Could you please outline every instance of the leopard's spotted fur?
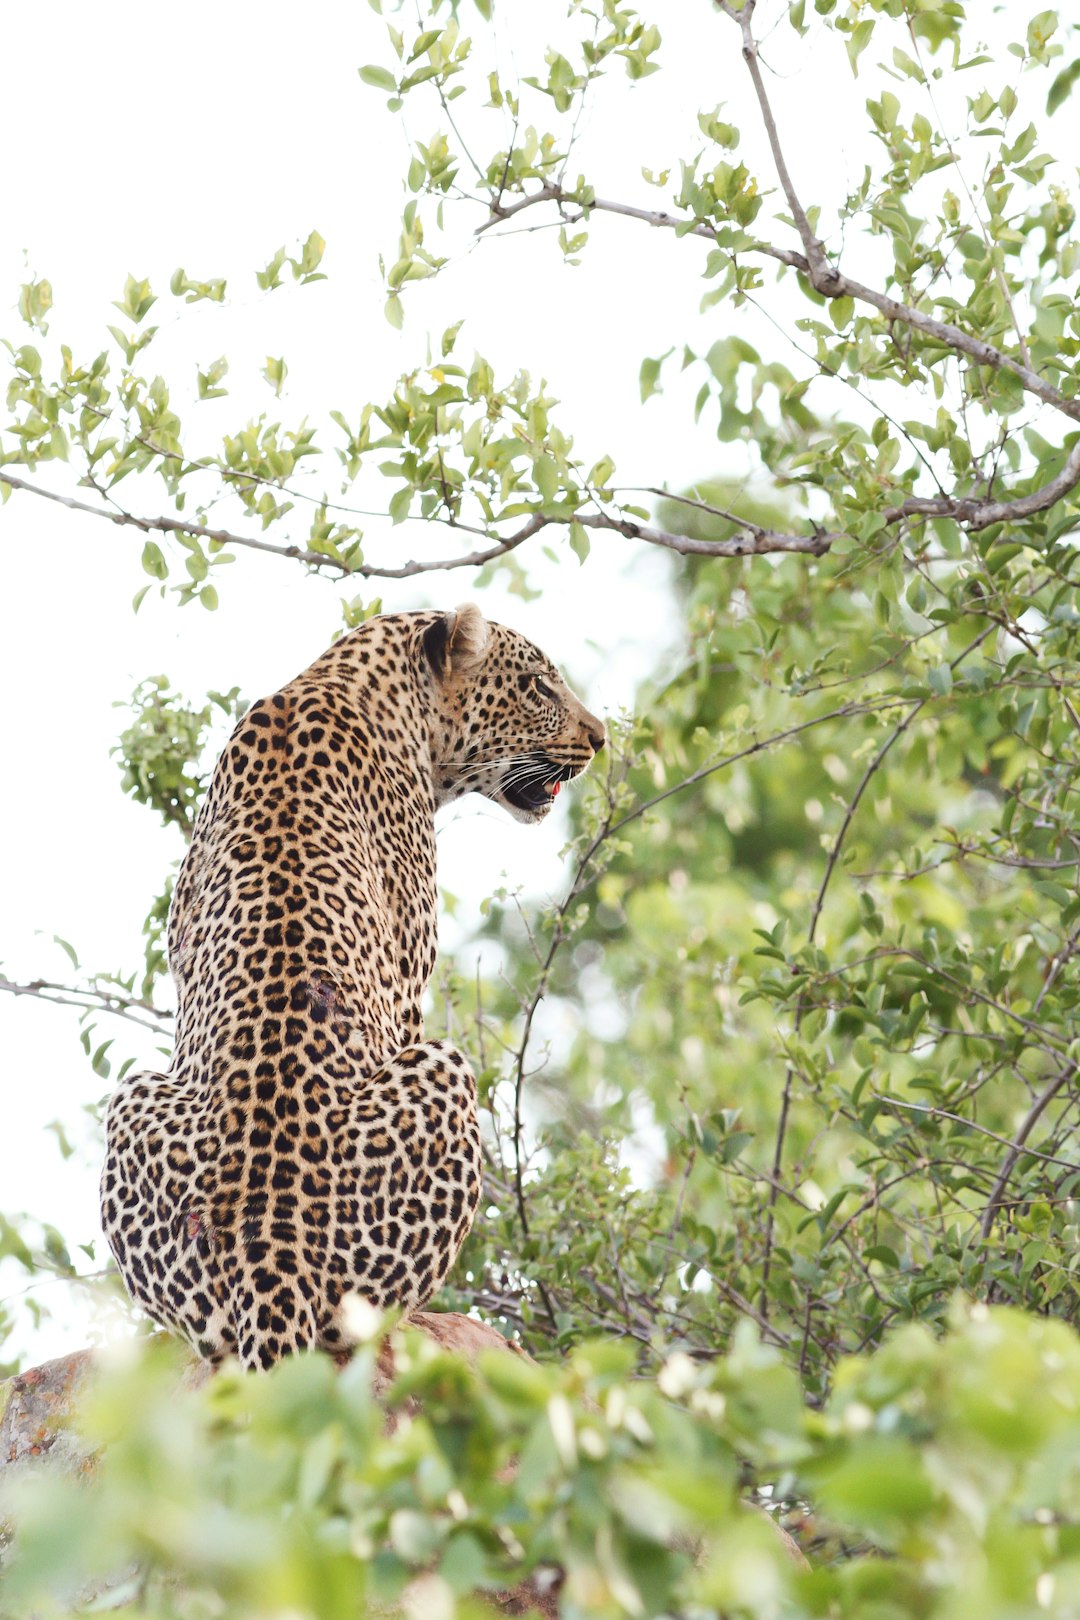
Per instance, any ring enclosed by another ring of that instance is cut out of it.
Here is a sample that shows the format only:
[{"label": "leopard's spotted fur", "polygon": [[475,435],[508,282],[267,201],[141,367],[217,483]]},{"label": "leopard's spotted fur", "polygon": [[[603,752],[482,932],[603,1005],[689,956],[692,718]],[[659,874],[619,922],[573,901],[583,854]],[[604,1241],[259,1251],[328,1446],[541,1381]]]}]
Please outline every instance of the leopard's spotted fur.
[{"label": "leopard's spotted fur", "polygon": [[604,743],[604,727],[573,696],[547,657],[520,635],[466,607],[450,614],[419,613],[377,617],[347,636],[276,694],[255,704],[237,727],[216,769],[178,883],[169,928],[169,955],[179,997],[176,1054],[170,1073],[129,1075],[110,1099],[102,1190],[103,1228],[130,1293],[152,1316],[186,1336],[209,1359],[236,1352],[245,1366],[266,1366],[303,1347],[343,1348],[343,1302],[351,1291],[378,1305],[423,1306],[442,1283],[472,1224],[482,1183],[474,1078],[463,1055],[445,1041],[423,1039],[421,1001],[436,955],[435,809],[471,791],[483,792],[526,822],[543,819],[559,782],[579,773]]}]

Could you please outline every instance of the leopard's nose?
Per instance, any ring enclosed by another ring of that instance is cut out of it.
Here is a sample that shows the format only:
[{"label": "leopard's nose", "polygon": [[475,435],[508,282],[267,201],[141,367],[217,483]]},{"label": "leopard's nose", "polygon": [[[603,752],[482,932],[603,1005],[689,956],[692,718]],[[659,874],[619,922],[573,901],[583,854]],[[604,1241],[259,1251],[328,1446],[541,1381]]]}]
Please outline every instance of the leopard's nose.
[{"label": "leopard's nose", "polygon": [[589,729],[587,735],[594,755],[600,752],[605,747],[606,736],[604,728],[597,723],[595,729]]}]

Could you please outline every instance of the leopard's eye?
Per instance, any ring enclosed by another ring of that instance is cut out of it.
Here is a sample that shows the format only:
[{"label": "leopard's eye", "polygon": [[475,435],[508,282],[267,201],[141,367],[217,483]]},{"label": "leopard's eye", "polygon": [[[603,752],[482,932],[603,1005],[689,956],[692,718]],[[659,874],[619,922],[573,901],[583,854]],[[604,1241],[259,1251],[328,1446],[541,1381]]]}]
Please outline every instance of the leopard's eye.
[{"label": "leopard's eye", "polygon": [[552,702],[558,702],[558,695],[540,675],[533,675],[533,681],[535,690],[542,697]]}]

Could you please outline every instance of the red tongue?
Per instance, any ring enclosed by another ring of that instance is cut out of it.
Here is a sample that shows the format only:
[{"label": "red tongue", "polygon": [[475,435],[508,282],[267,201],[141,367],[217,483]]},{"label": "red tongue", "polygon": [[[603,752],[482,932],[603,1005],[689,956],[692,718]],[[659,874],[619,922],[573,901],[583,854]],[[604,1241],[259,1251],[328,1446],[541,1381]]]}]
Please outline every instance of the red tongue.
[{"label": "red tongue", "polygon": [[552,799],[557,796],[561,787],[561,781],[556,781],[550,790]]}]

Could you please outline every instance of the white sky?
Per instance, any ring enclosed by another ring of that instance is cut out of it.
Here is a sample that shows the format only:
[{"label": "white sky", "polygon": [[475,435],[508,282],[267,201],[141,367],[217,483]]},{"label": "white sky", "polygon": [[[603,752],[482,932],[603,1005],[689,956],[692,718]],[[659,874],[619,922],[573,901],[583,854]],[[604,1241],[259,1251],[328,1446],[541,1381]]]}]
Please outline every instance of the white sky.
[{"label": "white sky", "polygon": [[[356,76],[361,63],[391,63],[383,21],[359,3],[227,5],[142,8],[106,25],[101,9],[63,0],[47,9],[6,7],[3,21],[5,176],[0,228],[0,334],[49,352],[61,340],[87,360],[106,344],[126,272],[152,279],[161,331],[145,364],[167,375],[193,447],[207,449],[260,409],[288,425],[387,397],[399,372],[423,363],[427,341],[464,316],[458,356],[480,350],[504,377],[522,366],[547,379],[586,465],[610,452],[623,483],[681,485],[720,469],[747,471],[741,452],[716,445],[710,413],[695,430],[689,406],[701,378],[676,380],[643,411],[637,402],[640,359],[687,341],[701,353],[733,320],[727,307],[698,316],[704,245],[596,215],[581,266],[565,267],[550,231],[471,244],[472,218],[454,226],[453,263],[435,282],[407,290],[404,332],[385,323],[377,254],[394,258],[407,154],[402,122]],[[189,697],[237,683],[249,700],[275,688],[312,660],[340,625],[339,601],[358,589],[247,552],[221,576],[219,613],[147,599],[136,619],[129,601],[141,584],[141,536],[18,494],[0,511],[0,666],[6,695],[4,792],[0,798],[0,962],[12,979],[71,977],[52,932],[73,941],[87,969],[134,968],[141,958],[140,923],[180,839],[123,796],[110,750],[124,719],[112,706],[145,676],[163,672]],[[743,160],[770,176],[732,26],[704,0],[668,0],[658,11],[667,69],[633,88],[614,70],[583,130],[578,162],[601,194],[662,208],[668,195],[641,182],[642,164],[658,173],[701,144],[694,115],[722,103],[747,137]],[[0,1207],[54,1219],[72,1243],[98,1238],[95,1143],[64,1164],[44,1124],[59,1116],[78,1136],[80,1107],[102,1090],[76,1045],[76,1015],[0,995]],[[484,609],[527,632],[569,669],[592,708],[618,710],[676,633],[664,594],[665,558],[600,534],[584,572],[571,557],[535,572],[544,595],[528,605],[489,590]],[[808,51],[782,23],[767,48],[796,183],[840,203],[866,159],[847,144],[878,81],[852,80],[836,40]],[[507,874],[535,893],[560,890],[558,818],[538,834],[476,799],[444,826],[439,845],[443,886],[476,902]],[[565,7],[508,5],[496,39],[503,82],[540,69],[544,42],[564,28]],[[292,251],[316,227],[326,239],[325,283],[262,295],[253,277],[282,242]],[[470,592],[467,574],[358,587],[391,610],[458,602]],[[371,520],[364,549],[373,561],[452,551],[453,537]],[[37,1357],[76,1348],[86,1330],[62,1285],[41,1292],[58,1317],[31,1341]],[[13,308],[28,269],[53,281],[55,305],[46,343],[22,327]],[[186,307],[168,294],[168,277],[180,264],[194,277],[228,276],[226,305]],[[226,352],[228,399],[192,407],[195,370]],[[424,140],[444,122],[436,103],[406,102],[407,127]],[[153,1060],[132,1026],[101,1019],[118,1052]],[[279,402],[258,376],[267,354],[286,356],[290,378]],[[746,310],[738,328],[764,346],[779,341]],[[491,40],[465,0],[462,23],[485,52]],[[524,120],[549,125],[549,103],[532,95]],[[30,479],[64,489],[63,470],[44,465]],[[759,6],[762,35],[785,7]],[[168,510],[155,490],[136,509]]]}]

